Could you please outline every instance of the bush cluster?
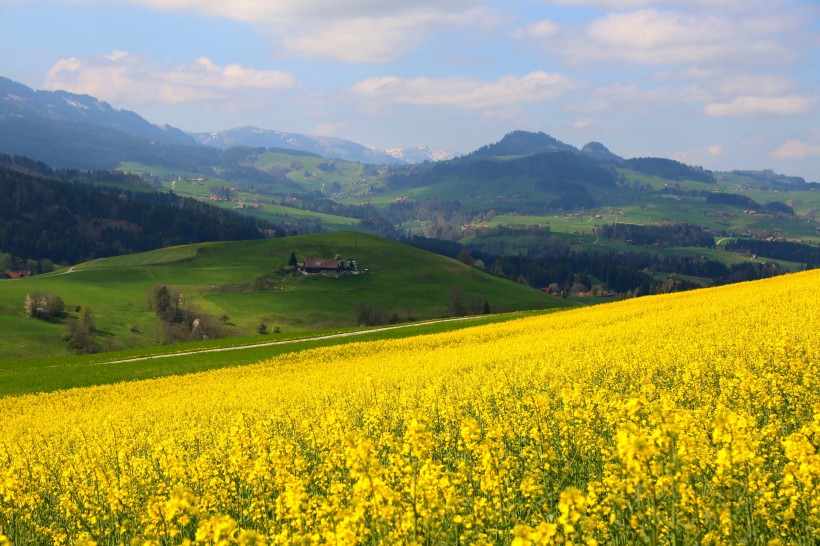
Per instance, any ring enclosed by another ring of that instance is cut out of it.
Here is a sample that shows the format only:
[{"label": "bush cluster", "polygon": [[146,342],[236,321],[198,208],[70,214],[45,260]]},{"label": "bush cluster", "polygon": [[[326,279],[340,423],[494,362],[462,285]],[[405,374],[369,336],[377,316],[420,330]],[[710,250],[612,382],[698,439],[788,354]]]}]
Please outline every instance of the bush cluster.
[{"label": "bush cluster", "polygon": [[186,302],[184,294],[166,285],[154,285],[146,295],[146,306],[157,315],[160,320],[158,327],[158,335],[160,342],[165,344],[182,341],[190,341],[212,339],[223,337],[226,329],[224,322],[207,314],[197,307]]}]

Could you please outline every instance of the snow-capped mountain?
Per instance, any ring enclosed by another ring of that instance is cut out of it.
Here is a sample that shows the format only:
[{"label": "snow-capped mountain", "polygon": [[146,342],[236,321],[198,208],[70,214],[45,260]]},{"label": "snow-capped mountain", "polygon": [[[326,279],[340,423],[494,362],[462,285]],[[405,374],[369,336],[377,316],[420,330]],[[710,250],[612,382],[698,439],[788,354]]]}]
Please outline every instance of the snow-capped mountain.
[{"label": "snow-capped mountain", "polygon": [[425,145],[414,146],[416,147],[404,148],[384,148],[380,150],[404,163],[421,163],[425,161],[440,161],[452,159],[461,154],[439,150]]},{"label": "snow-capped mountain", "polygon": [[168,125],[157,125],[149,122],[133,111],[116,108],[99,98],[63,91],[34,90],[25,85],[0,76],[0,152],[23,155],[45,161],[55,166],[106,168],[115,168],[126,155],[129,160],[155,160],[158,154],[167,153],[162,146],[185,146],[188,154],[207,153],[202,145],[223,149],[238,146],[280,148],[311,153],[327,158],[374,164],[400,164],[449,159],[457,155],[424,146],[405,148],[381,148],[334,137],[315,136],[249,127],[242,127],[221,132],[188,133]]},{"label": "snow-capped mountain", "polygon": [[335,137],[315,136],[249,127],[241,127],[224,131],[191,134],[197,141],[206,145],[224,149],[236,146],[279,148],[303,151],[329,158],[335,158],[363,163],[382,164],[420,163],[426,161],[436,161],[454,158],[457,154],[434,149],[428,146],[420,146],[409,148],[378,148]]}]

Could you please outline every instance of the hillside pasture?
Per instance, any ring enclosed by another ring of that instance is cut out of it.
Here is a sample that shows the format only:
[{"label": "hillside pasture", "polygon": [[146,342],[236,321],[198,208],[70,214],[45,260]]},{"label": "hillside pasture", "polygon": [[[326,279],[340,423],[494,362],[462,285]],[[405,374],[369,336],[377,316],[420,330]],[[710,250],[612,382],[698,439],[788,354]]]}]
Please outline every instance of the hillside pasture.
[{"label": "hillside pasture", "polygon": [[154,250],[141,253],[103,258],[99,258],[74,267],[74,270],[101,268],[120,268],[137,267],[155,265],[168,264],[194,258],[200,248],[203,248],[204,244],[191,244]]},{"label": "hillside pasture", "polygon": [[[537,290],[477,271],[457,261],[371,236],[350,231],[265,240],[199,244],[158,250],[134,255],[100,259],[55,273],[10,281],[0,281],[0,326],[0,360],[34,359],[70,354],[61,337],[65,329],[66,316],[49,323],[25,317],[23,305],[27,294],[36,290],[57,294],[64,300],[68,315],[77,315],[84,306],[92,308],[99,334],[95,337],[104,351],[138,348],[157,344],[159,321],[146,305],[146,295],[153,286],[165,285],[182,294],[186,304],[224,322],[224,334],[231,337],[254,335],[261,323],[289,334],[359,326],[357,308],[363,304],[382,310],[385,321],[394,315],[401,321],[439,318],[451,314],[451,292],[459,289],[465,312],[480,312],[486,300],[493,311],[561,308],[570,304],[543,294]],[[292,252],[300,259],[337,257],[357,260],[362,271],[359,275],[325,276],[297,276],[286,266]]]},{"label": "hillside pasture", "polygon": [[[185,343],[169,346],[147,347],[88,355],[67,355],[56,358],[44,356],[33,360],[12,360],[0,362],[0,397],[111,384],[193,373],[222,368],[253,364],[272,357],[321,347],[342,346],[348,343],[400,338],[451,331],[477,325],[499,323],[545,312],[531,311],[461,318],[452,320],[412,323],[369,328],[317,330],[306,335],[281,333]],[[49,343],[47,332],[42,339]]]}]

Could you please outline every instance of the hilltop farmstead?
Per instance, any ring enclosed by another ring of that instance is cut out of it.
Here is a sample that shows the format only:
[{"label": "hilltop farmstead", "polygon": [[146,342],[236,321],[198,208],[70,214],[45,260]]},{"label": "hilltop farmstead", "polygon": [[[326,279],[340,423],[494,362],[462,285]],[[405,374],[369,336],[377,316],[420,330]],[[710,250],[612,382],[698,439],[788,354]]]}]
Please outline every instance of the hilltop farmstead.
[{"label": "hilltop farmstead", "polygon": [[297,271],[304,275],[318,275],[337,276],[343,274],[358,274],[359,270],[355,260],[346,259],[313,258],[315,259],[307,259],[303,262],[297,262],[296,267]]}]

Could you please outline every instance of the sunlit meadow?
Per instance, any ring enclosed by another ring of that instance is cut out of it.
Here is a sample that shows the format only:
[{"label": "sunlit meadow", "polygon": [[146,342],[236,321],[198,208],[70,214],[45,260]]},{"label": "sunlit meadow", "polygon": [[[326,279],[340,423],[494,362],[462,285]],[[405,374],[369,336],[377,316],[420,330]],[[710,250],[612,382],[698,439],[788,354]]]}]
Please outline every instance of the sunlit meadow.
[{"label": "sunlit meadow", "polygon": [[436,335],[311,350],[252,365],[199,374],[0,400],[0,544],[637,544],[817,544],[820,531],[820,272],[807,272],[763,281],[628,301]]}]

